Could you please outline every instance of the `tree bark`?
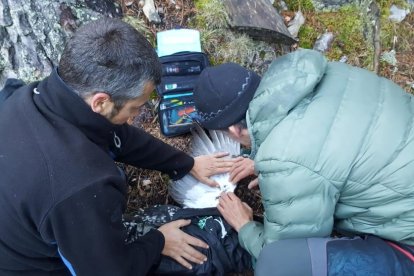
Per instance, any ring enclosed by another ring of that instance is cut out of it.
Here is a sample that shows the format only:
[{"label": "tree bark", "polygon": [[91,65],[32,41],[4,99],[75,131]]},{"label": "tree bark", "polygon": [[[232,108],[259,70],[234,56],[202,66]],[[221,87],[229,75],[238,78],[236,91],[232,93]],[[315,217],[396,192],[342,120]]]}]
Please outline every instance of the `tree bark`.
[{"label": "tree bark", "polygon": [[53,67],[57,65],[61,53],[67,40],[76,28],[84,22],[101,17],[102,15],[115,16],[121,16],[121,10],[113,1],[107,0],[68,0],[64,1],[48,0],[0,0],[0,88],[3,87],[4,83],[7,78],[17,78],[27,82],[35,81],[43,78],[49,74]]}]

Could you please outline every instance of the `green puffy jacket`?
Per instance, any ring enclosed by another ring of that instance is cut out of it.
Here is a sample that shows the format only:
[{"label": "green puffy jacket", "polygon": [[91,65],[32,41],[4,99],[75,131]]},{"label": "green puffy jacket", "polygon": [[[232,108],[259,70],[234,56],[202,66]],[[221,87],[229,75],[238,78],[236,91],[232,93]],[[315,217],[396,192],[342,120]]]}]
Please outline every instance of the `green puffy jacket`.
[{"label": "green puffy jacket", "polygon": [[300,50],[274,60],[263,78],[249,107],[246,118],[252,142],[252,154],[259,177],[259,184],[265,210],[264,225],[252,221],[240,229],[239,239],[244,248],[257,258],[263,246],[274,241],[292,238],[329,236],[333,228],[346,232],[374,234],[383,238],[414,245],[414,105],[413,96],[406,93],[397,85],[368,71],[337,62],[328,62],[320,53],[310,50]]}]

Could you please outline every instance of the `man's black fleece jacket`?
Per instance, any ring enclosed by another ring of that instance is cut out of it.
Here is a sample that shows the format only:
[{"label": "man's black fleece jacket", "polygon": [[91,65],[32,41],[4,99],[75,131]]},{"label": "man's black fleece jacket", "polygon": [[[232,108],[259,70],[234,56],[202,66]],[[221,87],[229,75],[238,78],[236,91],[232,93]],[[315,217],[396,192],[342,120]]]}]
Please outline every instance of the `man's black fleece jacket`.
[{"label": "man's black fleece jacket", "polygon": [[157,262],[164,245],[164,236],[157,230],[153,230],[136,242],[125,245],[126,234],[121,219],[126,206],[127,186],[125,178],[114,162],[119,161],[139,167],[157,170],[169,174],[171,178],[178,179],[190,171],[194,163],[193,158],[177,150],[139,129],[127,125],[117,126],[92,110],[79,96],[69,89],[55,71],[43,81],[18,88],[0,107],[0,275],[66,275],[71,273],[78,275],[145,275],[152,265]]}]

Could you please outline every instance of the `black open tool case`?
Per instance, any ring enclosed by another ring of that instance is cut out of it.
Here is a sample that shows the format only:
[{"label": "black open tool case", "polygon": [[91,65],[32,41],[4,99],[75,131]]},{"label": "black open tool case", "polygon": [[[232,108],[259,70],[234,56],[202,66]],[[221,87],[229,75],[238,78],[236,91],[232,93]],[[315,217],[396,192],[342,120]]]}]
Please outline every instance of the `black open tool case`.
[{"label": "black open tool case", "polygon": [[200,74],[203,69],[210,65],[206,54],[199,52],[181,52],[159,58],[162,65],[162,77],[161,84],[157,86],[157,92],[161,98],[158,111],[160,127],[162,134],[168,137],[179,135],[189,132],[196,114],[193,97],[195,85]]}]

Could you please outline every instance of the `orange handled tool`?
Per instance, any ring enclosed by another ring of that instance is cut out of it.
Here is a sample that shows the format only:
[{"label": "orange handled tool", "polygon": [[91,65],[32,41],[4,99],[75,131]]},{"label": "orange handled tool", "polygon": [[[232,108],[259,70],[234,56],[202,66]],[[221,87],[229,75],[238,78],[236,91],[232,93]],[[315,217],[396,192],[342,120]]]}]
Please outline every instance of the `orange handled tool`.
[{"label": "orange handled tool", "polygon": [[178,115],[181,117],[186,114],[189,114],[195,111],[195,107],[194,106],[190,106],[188,107],[187,107],[184,109],[178,111]]}]

